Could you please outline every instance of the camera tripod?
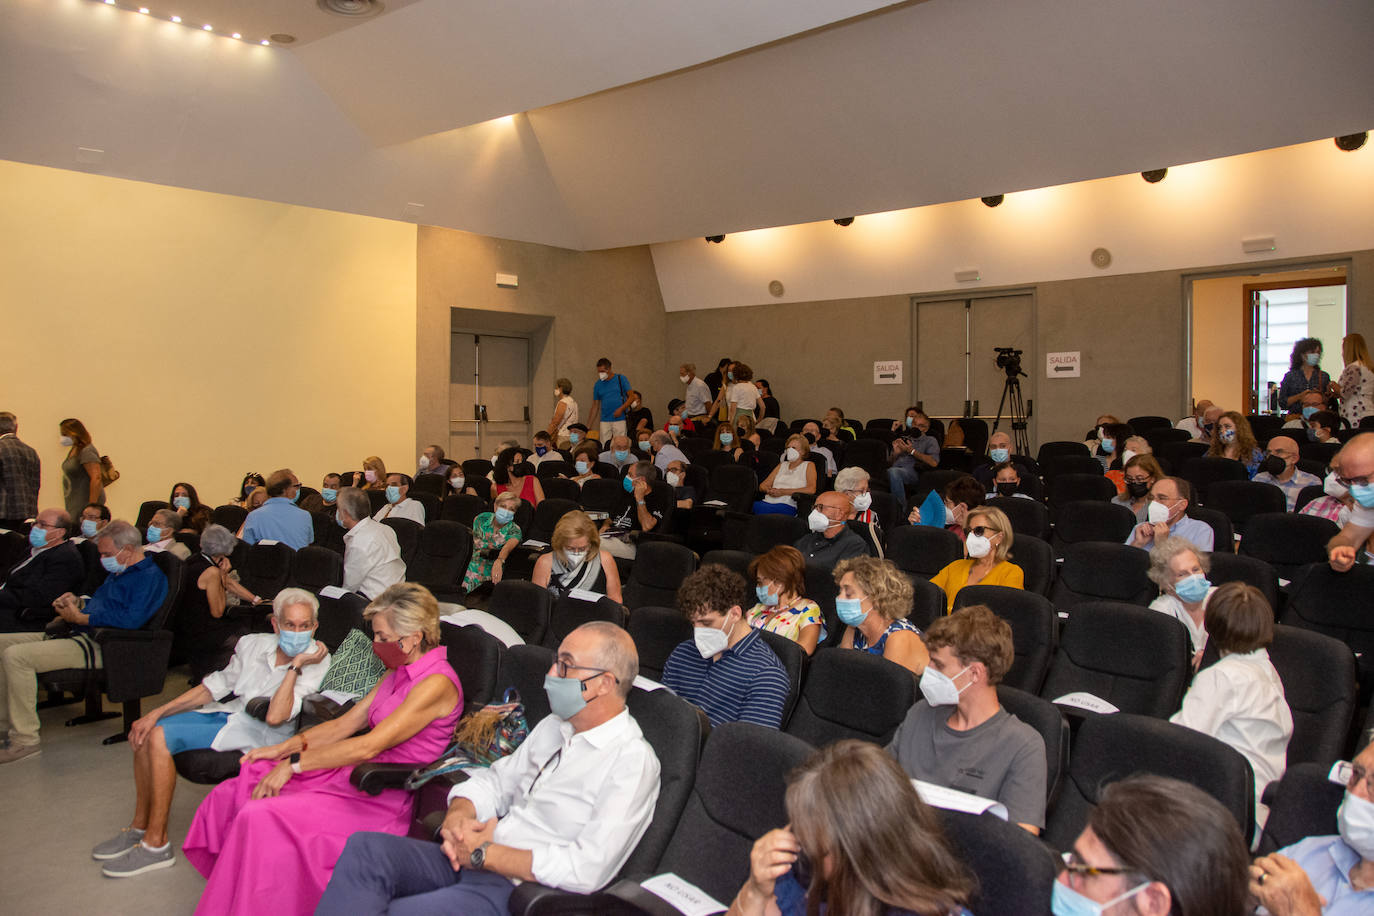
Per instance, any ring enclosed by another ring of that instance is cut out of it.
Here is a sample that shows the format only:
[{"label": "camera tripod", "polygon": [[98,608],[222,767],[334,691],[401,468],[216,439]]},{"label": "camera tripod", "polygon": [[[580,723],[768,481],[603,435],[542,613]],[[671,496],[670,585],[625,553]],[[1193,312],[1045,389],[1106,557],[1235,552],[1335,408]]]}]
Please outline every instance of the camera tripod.
[{"label": "camera tripod", "polygon": [[1003,415],[1005,406],[1012,426],[1013,454],[1029,454],[1030,447],[1026,409],[1022,396],[1019,377],[1025,373],[1009,368],[992,429],[993,433],[998,431]]}]

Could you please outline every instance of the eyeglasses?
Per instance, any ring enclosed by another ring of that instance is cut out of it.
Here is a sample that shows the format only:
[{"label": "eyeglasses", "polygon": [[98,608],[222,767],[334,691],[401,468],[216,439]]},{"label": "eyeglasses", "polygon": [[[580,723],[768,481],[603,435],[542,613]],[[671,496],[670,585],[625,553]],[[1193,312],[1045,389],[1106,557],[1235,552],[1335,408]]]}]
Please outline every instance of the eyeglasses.
[{"label": "eyeglasses", "polygon": [[1343,785],[1350,791],[1354,791],[1360,784],[1364,782],[1366,794],[1374,798],[1374,775],[1367,771],[1363,767],[1348,761],[1338,761],[1332,768],[1328,777],[1329,781]]},{"label": "eyeglasses", "polygon": [[[581,683],[585,684],[588,681],[602,674],[609,674],[609,670],[587,666],[579,665],[571,661],[564,657],[560,656],[555,661],[555,669],[559,677],[566,678],[570,669],[585,670],[595,672],[591,677],[580,679]],[[620,679],[612,677],[618,684]]]},{"label": "eyeglasses", "polygon": [[1369,484],[1369,476],[1365,476],[1349,478],[1337,475],[1336,479],[1338,483],[1347,488],[1358,485],[1364,486]]},{"label": "eyeglasses", "polygon": [[1093,866],[1083,862],[1074,851],[1067,851],[1061,854],[1062,864],[1060,870],[1070,872],[1070,874],[1080,878],[1130,874],[1137,873],[1136,869],[1125,867],[1101,867]]},{"label": "eyeglasses", "polygon": [[1151,479],[1149,476],[1139,477],[1130,477],[1128,476],[1123,478],[1126,483],[1148,484]]}]

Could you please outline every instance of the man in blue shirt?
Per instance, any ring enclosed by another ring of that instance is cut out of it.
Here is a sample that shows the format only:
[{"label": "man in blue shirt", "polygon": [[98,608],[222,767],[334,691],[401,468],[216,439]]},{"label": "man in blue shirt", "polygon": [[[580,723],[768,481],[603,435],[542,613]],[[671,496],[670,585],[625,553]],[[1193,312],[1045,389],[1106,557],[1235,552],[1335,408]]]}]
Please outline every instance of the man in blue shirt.
[{"label": "man in blue shirt", "polygon": [[892,441],[892,463],[888,470],[889,483],[892,494],[897,499],[899,514],[906,514],[906,485],[916,483],[921,473],[939,466],[940,444],[929,434],[930,420],[923,412],[915,410],[910,434]]},{"label": "man in blue shirt", "polygon": [[74,628],[74,637],[47,640],[41,632],[0,634],[0,742],[0,765],[39,754],[39,717],[36,709],[38,673],[68,668],[101,667],[101,648],[89,635],[93,628],[137,629],[143,626],[162,604],[168,592],[168,581],[152,559],[145,556],[139,531],[126,521],[112,520],[95,538],[101,561],[110,575],[83,607],[79,598],[67,592],[53,602],[54,610]]},{"label": "man in blue shirt", "polygon": [[590,415],[599,419],[599,436],[604,443],[617,435],[626,435],[627,430],[625,418],[626,398],[631,388],[630,383],[623,375],[615,373],[608,358],[603,357],[597,361],[598,380],[593,386],[593,403]]},{"label": "man in blue shirt", "polygon": [[1250,893],[1274,916],[1352,916],[1374,912],[1374,744],[1369,744],[1351,763],[1346,785],[1347,790],[1337,816],[1339,835],[1310,837],[1270,855],[1258,858],[1251,866]]},{"label": "man in blue shirt", "polygon": [[704,711],[714,727],[726,722],[743,721],[779,729],[790,685],[789,677],[778,657],[744,618],[744,607],[749,606],[746,583],[740,575],[720,564],[706,564],[683,580],[677,595],[678,607],[695,628],[693,638],[675,647],[663,669],[663,684]]},{"label": "man in blue shirt", "polygon": [[272,473],[266,480],[268,499],[263,505],[249,513],[244,523],[242,539],[245,543],[255,544],[263,540],[275,540],[297,550],[313,543],[314,534],[313,523],[309,513],[295,505],[299,495],[299,480],[290,469],[282,469]]},{"label": "man in blue shirt", "polygon": [[[1186,516],[1186,510],[1191,500],[1191,485],[1183,478],[1165,477],[1154,484],[1148,495],[1147,511],[1149,520],[1136,526],[1126,540],[1126,544],[1148,550],[1158,541],[1168,536],[1179,536],[1195,545],[1200,551],[1212,552],[1214,544],[1214,531],[1208,524]],[[1232,545],[1224,545],[1228,551]]]}]

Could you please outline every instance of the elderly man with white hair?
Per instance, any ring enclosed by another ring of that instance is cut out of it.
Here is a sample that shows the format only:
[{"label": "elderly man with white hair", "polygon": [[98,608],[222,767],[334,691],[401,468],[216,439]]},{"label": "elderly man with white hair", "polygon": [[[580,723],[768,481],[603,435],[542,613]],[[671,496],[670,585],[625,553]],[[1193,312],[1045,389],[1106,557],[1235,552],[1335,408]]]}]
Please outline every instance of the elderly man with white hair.
[{"label": "elderly man with white hair", "polygon": [[873,555],[881,558],[885,555],[883,549],[884,537],[879,516],[872,508],[873,497],[870,488],[870,475],[865,469],[858,467],[848,467],[839,471],[835,478],[833,489],[848,496],[851,501],[851,510],[847,519],[857,520],[866,527],[870,550]]},{"label": "elderly man with white hair", "polygon": [[190,558],[190,549],[175,539],[175,535],[181,524],[181,516],[172,508],[156,510],[146,529],[146,538],[145,553],[150,554],[166,551],[184,561]]},{"label": "elderly man with white hair", "polygon": [[[232,659],[223,670],[209,673],[199,685],[147,713],[132,725],[128,741],[134,757],[135,811],[129,826],[92,849],[93,859],[109,862],[101,871],[108,877],[129,877],[173,865],[175,860],[169,841],[168,821],[177,775],[172,756],[186,750],[205,748],[221,751],[236,751],[274,744],[290,736],[305,697],[318,691],[332,659],[325,644],[313,640],[318,624],[318,601],[312,593],[295,587],[280,591],[273,601],[272,633],[244,635],[237,641]],[[253,717],[245,709],[250,699],[269,699],[262,719]]]},{"label": "elderly man with white hair", "polygon": [[666,474],[669,465],[675,462],[680,462],[685,465],[690,463],[690,460],[674,442],[673,437],[667,431],[659,430],[653,433],[650,438],[650,444],[654,456],[653,460],[656,468]]}]

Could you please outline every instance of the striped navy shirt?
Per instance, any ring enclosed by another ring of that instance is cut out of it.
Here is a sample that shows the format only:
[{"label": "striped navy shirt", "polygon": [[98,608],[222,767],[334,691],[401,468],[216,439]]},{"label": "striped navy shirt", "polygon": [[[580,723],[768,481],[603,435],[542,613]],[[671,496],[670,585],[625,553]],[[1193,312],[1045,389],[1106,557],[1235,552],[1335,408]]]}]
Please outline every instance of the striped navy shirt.
[{"label": "striped navy shirt", "polygon": [[686,640],[673,650],[663,670],[663,683],[676,694],[700,707],[707,715],[713,728],[726,722],[743,721],[774,728],[779,728],[790,684],[786,670],[774,652],[760,637],[760,631],[752,629],[742,640],[722,652],[718,661],[702,657],[691,639]]}]

